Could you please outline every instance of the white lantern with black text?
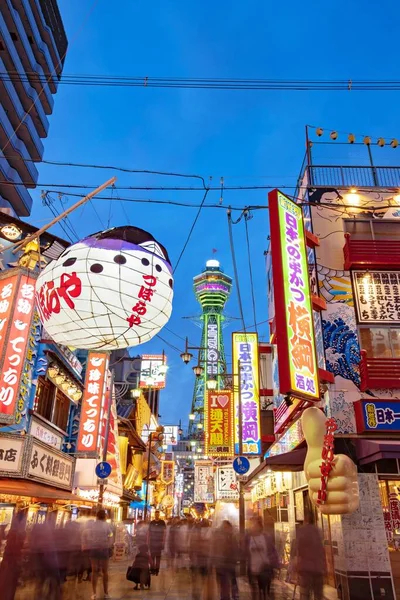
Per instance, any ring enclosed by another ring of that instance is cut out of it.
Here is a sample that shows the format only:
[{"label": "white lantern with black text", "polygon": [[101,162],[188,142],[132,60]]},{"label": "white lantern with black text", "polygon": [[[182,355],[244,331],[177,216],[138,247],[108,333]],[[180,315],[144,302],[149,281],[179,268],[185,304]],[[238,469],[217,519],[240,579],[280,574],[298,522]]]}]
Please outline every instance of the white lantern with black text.
[{"label": "white lantern with black text", "polygon": [[57,260],[50,263],[41,273],[37,280],[36,293],[38,308],[45,328],[56,343],[83,349],[110,350],[138,345],[152,339],[169,320],[172,308],[173,286],[172,269],[166,249],[154,239],[152,235],[136,227],[124,226],[96,233],[69,247]]}]

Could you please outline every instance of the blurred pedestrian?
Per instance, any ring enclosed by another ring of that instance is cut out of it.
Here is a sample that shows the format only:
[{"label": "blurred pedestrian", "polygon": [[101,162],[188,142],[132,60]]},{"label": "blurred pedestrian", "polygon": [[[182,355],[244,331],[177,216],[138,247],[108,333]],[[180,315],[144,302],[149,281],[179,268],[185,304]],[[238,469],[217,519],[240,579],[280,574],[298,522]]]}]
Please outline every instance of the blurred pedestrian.
[{"label": "blurred pedestrian", "polygon": [[136,584],[135,590],[142,589],[142,591],[146,587],[150,588],[151,574],[150,576],[151,563],[151,559],[148,546],[145,544],[141,544],[139,548],[136,556],[132,565],[130,572],[129,580]]},{"label": "blurred pedestrian", "polygon": [[169,566],[173,569],[175,568],[175,560],[177,555],[178,549],[178,532],[180,519],[176,517],[172,519],[172,520],[169,526],[168,545]]},{"label": "blurred pedestrian", "polygon": [[33,526],[29,536],[28,549],[30,561],[33,569],[35,584],[35,592],[34,596],[35,600],[57,600],[61,598],[61,580],[59,568],[59,557],[55,537],[55,531],[54,526],[47,521],[41,524],[36,524]]},{"label": "blurred pedestrian", "polygon": [[27,511],[19,511],[14,514],[8,534],[5,527],[2,528],[2,541],[5,545],[3,556],[0,566],[0,582],[1,596],[2,600],[13,600],[22,568],[22,556],[26,533],[26,515]]},{"label": "blurred pedestrian", "polygon": [[150,551],[152,563],[152,569],[154,574],[158,576],[160,568],[161,556],[165,544],[166,530],[166,525],[164,520],[160,519],[160,511],[156,510],[155,513],[155,518],[151,522],[149,528],[149,541]]},{"label": "blurred pedestrian", "polygon": [[97,583],[100,571],[102,572],[103,582],[104,598],[109,599],[108,580],[109,559],[112,551],[113,537],[112,527],[106,522],[106,510],[100,509],[97,513],[97,520],[84,530],[84,547],[88,548],[92,567],[92,594],[91,599],[96,600],[97,596]]},{"label": "blurred pedestrian", "polygon": [[193,600],[200,600],[202,591],[205,587],[206,579],[208,575],[211,544],[211,531],[209,527],[209,522],[205,518],[187,531],[190,536],[189,545],[189,553],[191,565],[192,577],[192,596]]},{"label": "blurred pedestrian", "polygon": [[220,600],[239,600],[239,593],[236,575],[236,565],[239,559],[239,547],[237,539],[235,535],[233,527],[230,521],[224,520],[221,525],[216,531],[213,540],[211,555],[211,561],[215,566],[217,579],[220,590]]},{"label": "blurred pedestrian", "polygon": [[297,532],[296,537],[296,565],[300,588],[300,594],[301,600],[309,600],[313,596],[314,600],[323,600],[323,587],[324,575],[326,570],[325,551],[321,534],[319,530],[314,523],[313,516],[311,512],[306,517],[304,524]]},{"label": "blurred pedestrian", "polygon": [[256,517],[252,519],[250,531],[246,537],[245,546],[245,552],[247,563],[249,580],[252,592],[252,600],[265,600],[270,597],[272,580],[274,573],[274,569],[279,567],[279,562],[275,546],[271,536],[263,531],[262,518]]}]

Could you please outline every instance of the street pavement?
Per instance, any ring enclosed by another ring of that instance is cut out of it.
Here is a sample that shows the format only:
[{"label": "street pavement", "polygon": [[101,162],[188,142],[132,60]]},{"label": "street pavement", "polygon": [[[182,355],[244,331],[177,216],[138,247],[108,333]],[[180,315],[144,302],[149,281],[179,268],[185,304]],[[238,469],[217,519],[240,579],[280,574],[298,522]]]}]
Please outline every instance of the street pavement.
[{"label": "street pavement", "polygon": [[[125,560],[118,562],[110,561],[110,579],[109,592],[112,600],[192,600],[192,581],[189,569],[180,569],[176,571],[167,568],[166,563],[162,563],[159,576],[152,576],[150,590],[139,591],[134,590],[134,584],[126,580],[126,570],[132,561]],[[68,580],[63,587],[62,600],[90,600],[92,592],[90,583]],[[299,600],[299,590],[294,594],[293,586],[289,586],[282,581],[275,579],[274,586],[273,600]],[[208,590],[203,590],[197,600],[219,600],[219,594],[214,579],[210,578]],[[34,594],[31,584],[17,590],[15,600],[34,600]],[[246,578],[239,578],[240,600],[252,600]],[[104,596],[102,589],[102,582],[99,578],[97,594],[97,599],[102,600]],[[326,595],[327,600],[334,597]]]}]

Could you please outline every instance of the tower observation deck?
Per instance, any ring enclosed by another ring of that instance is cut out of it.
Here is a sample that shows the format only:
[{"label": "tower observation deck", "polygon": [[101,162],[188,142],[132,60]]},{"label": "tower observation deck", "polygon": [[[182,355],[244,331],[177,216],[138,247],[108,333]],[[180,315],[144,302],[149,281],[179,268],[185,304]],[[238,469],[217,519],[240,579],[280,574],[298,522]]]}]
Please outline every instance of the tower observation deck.
[{"label": "tower observation deck", "polygon": [[232,286],[232,278],[225,274],[221,268],[218,260],[208,260],[202,273],[194,277],[194,292],[202,310],[201,321],[202,331],[200,356],[200,363],[204,368],[202,376],[196,378],[192,403],[192,412],[195,416],[195,420],[190,422],[190,433],[194,433],[198,429],[197,425],[204,422],[204,402],[208,379],[217,379],[219,390],[222,382],[223,365],[225,361],[225,355],[222,329],[225,318],[223,312],[230,295]]}]

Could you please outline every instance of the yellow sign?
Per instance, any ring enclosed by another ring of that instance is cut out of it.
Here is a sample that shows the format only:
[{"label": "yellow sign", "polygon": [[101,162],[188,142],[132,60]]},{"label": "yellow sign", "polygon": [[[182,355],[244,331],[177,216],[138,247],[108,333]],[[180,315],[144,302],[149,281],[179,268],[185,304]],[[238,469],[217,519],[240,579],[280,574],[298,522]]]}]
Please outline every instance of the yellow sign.
[{"label": "yellow sign", "polygon": [[136,430],[141,434],[144,428],[149,426],[151,419],[151,411],[149,406],[143,394],[136,400]]}]

